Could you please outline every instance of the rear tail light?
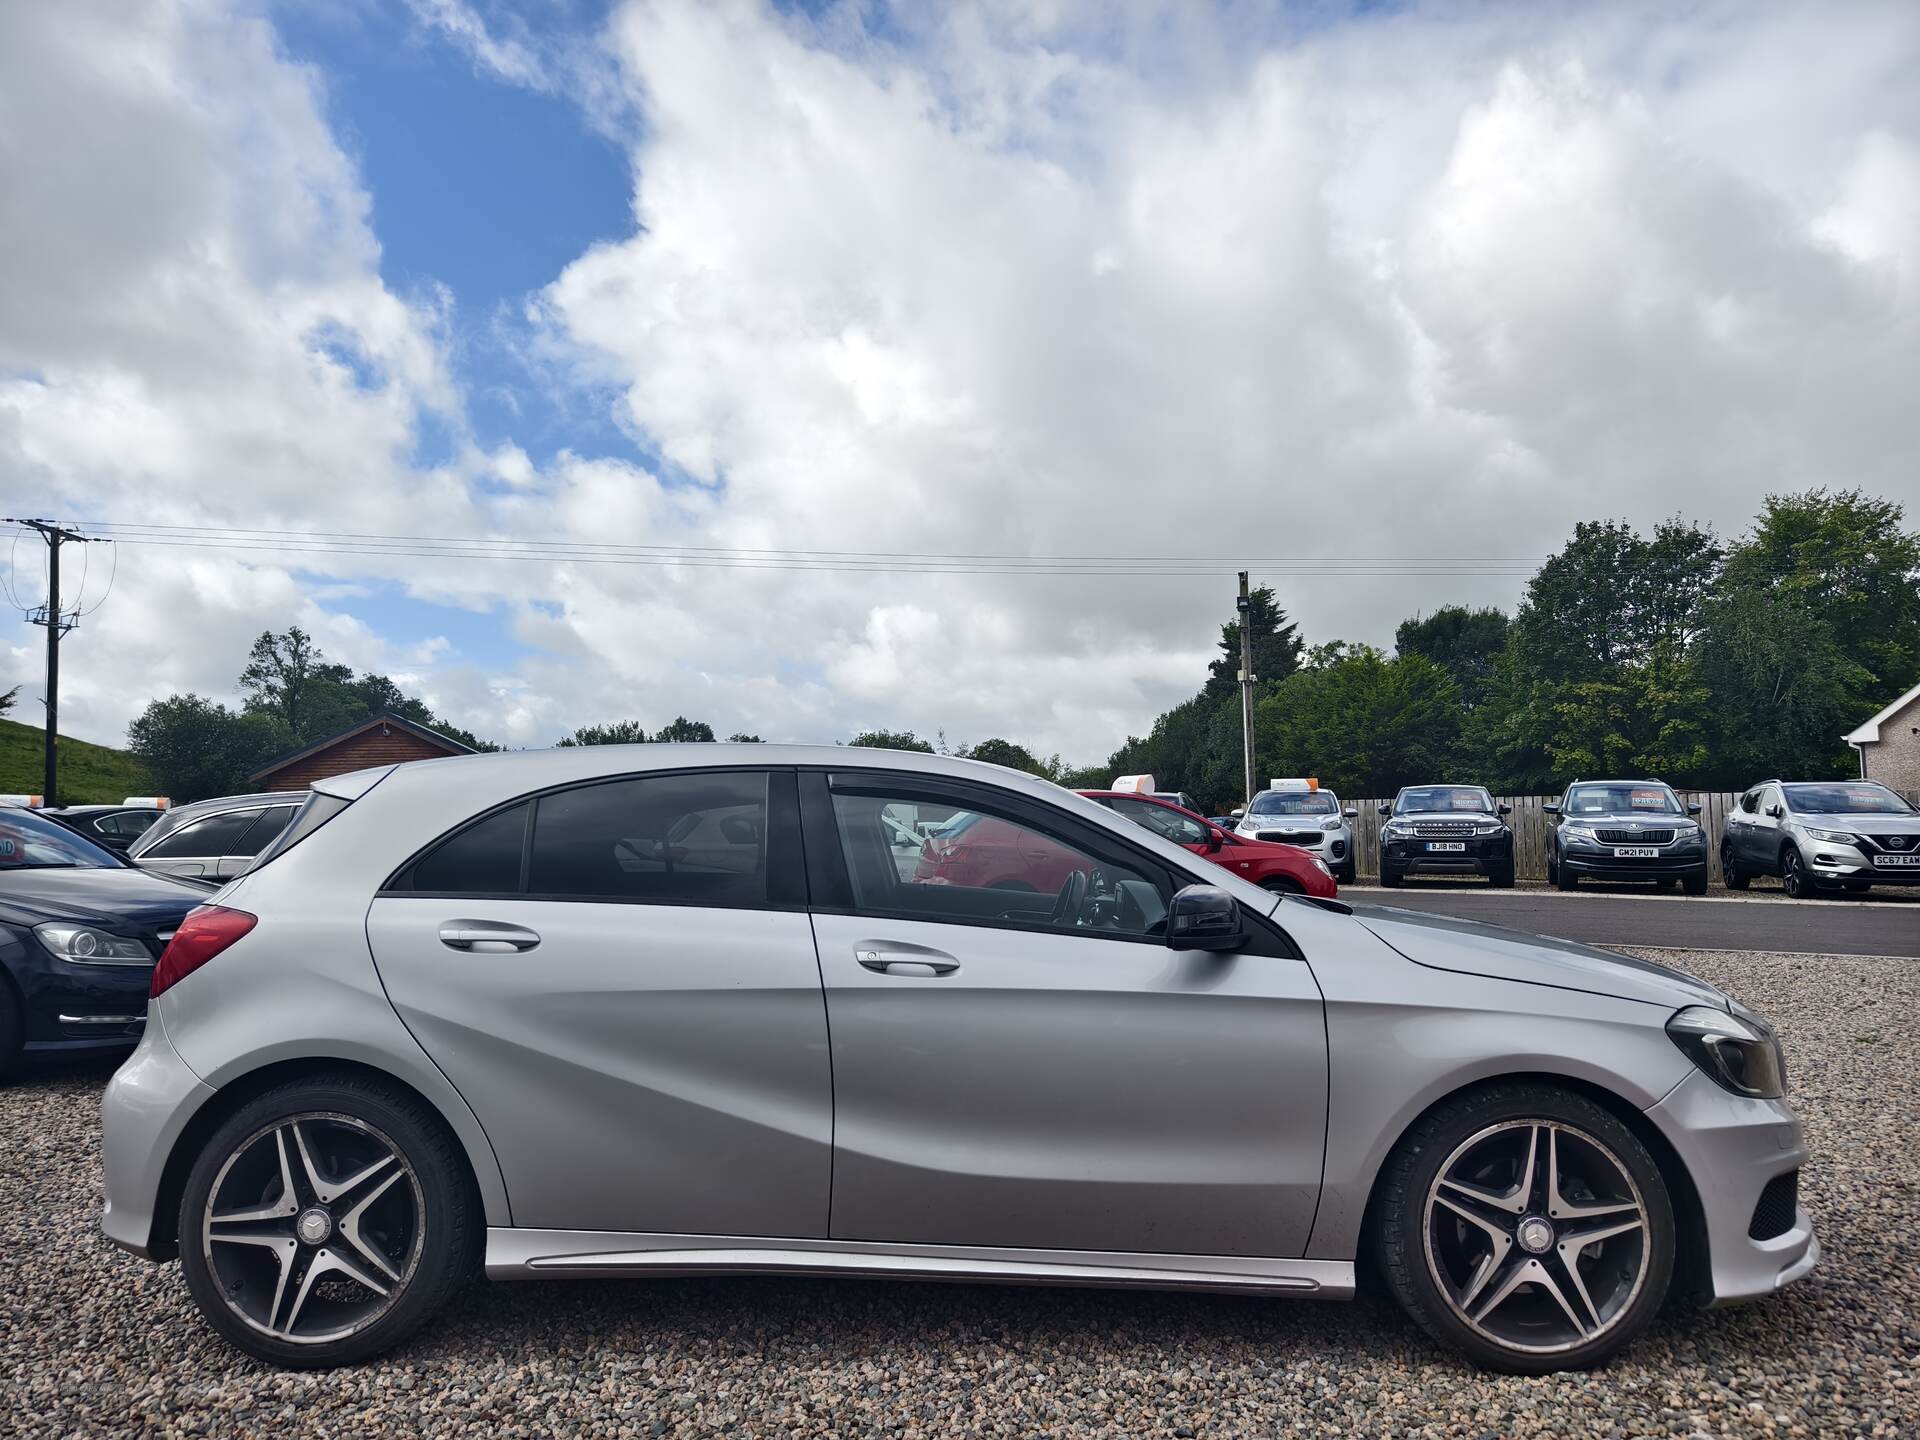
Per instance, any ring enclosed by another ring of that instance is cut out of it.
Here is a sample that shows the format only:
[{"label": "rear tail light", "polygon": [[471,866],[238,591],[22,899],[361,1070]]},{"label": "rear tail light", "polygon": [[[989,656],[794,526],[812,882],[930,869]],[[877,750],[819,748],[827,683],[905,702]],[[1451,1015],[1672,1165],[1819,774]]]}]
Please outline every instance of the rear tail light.
[{"label": "rear tail light", "polygon": [[220,906],[210,905],[196,908],[188,914],[167,945],[154,969],[150,985],[149,997],[157,997],[222,952],[254,928],[258,920],[253,914]]}]

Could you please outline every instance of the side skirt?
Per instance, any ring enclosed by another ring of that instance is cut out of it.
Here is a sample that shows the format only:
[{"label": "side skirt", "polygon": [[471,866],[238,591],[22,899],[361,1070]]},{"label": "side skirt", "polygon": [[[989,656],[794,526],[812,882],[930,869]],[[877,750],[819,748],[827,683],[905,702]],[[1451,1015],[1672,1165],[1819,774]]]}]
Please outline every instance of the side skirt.
[{"label": "side skirt", "polygon": [[1323,1299],[1351,1299],[1355,1286],[1354,1264],[1344,1261],[1227,1256],[1008,1249],[803,1239],[500,1228],[488,1229],[484,1269],[489,1279],[588,1278],[746,1274],[791,1274],[1134,1288],[1217,1289]]}]

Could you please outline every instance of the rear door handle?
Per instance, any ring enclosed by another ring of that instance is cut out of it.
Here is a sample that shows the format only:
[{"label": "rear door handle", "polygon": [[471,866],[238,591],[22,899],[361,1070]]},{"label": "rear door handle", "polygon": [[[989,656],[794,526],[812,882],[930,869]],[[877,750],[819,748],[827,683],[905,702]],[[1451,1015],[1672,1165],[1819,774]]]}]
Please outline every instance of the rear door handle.
[{"label": "rear door handle", "polygon": [[959,962],[944,953],[920,947],[885,947],[863,942],[855,947],[856,958],[863,967],[876,973],[905,978],[930,978],[951,974],[959,969]]},{"label": "rear door handle", "polygon": [[438,931],[441,943],[449,948],[472,953],[503,953],[528,951],[539,945],[540,937],[535,931],[516,925],[482,920],[463,919],[446,922]]}]

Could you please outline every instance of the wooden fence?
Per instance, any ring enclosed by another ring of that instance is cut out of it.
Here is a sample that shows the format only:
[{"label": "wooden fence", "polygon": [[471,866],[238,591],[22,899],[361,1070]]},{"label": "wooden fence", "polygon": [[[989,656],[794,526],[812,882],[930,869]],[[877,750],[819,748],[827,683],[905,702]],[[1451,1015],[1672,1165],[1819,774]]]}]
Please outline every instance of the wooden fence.
[{"label": "wooden fence", "polygon": [[[1546,880],[1546,858],[1556,819],[1545,812],[1543,806],[1561,798],[1556,795],[1496,797],[1498,803],[1512,807],[1508,820],[1514,830],[1517,879]],[[1737,805],[1741,793],[1675,791],[1684,803],[1701,805],[1698,821],[1705,828],[1708,840],[1710,882],[1720,883],[1719,846],[1728,812]],[[1377,880],[1379,872],[1379,832],[1385,818],[1379,814],[1380,799],[1350,800],[1361,812],[1353,822],[1357,871],[1359,878]],[[1920,792],[1905,792],[1907,800],[1920,806]]]}]

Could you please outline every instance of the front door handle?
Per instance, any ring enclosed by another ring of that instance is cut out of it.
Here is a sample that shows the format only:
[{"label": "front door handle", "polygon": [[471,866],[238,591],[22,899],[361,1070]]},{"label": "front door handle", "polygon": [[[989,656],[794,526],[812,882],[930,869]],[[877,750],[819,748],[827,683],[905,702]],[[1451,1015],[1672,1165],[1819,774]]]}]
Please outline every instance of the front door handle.
[{"label": "front door handle", "polygon": [[892,947],[876,946],[868,941],[855,946],[856,958],[863,967],[876,973],[905,978],[929,978],[951,974],[959,970],[959,962],[944,953],[922,947],[896,946]]},{"label": "front door handle", "polygon": [[540,944],[540,935],[522,926],[484,920],[462,919],[446,922],[438,931],[440,942],[449,948],[472,953],[503,953],[529,951]]}]

